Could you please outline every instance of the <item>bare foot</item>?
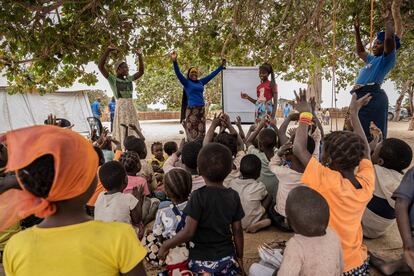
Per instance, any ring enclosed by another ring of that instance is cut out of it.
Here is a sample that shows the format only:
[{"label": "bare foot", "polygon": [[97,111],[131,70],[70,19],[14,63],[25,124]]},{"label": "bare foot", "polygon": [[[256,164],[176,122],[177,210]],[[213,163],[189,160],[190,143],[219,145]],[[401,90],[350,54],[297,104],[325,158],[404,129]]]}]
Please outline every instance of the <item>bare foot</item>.
[{"label": "bare foot", "polygon": [[370,259],[370,264],[386,275],[393,275],[395,272],[400,271],[403,269],[403,264],[402,260],[399,260],[387,262],[384,260],[374,255],[370,252],[368,252]]},{"label": "bare foot", "polygon": [[271,220],[269,219],[264,219],[262,220],[257,222],[249,226],[246,230],[247,233],[256,233],[258,231],[271,225]]}]

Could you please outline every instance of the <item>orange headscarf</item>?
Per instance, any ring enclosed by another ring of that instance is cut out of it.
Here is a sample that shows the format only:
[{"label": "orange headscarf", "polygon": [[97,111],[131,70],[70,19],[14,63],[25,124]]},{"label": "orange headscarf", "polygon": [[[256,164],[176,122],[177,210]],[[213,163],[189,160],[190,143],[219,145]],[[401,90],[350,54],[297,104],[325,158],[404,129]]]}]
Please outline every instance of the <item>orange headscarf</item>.
[{"label": "orange headscarf", "polygon": [[48,217],[56,212],[55,202],[70,199],[78,196],[84,193],[89,187],[97,173],[98,163],[98,157],[91,144],[84,138],[80,135],[70,130],[52,126],[36,126],[24,128],[9,132],[5,136],[8,152],[7,172],[16,172],[32,163],[33,161],[42,156],[48,154],[52,155],[54,159],[55,174],[53,183],[50,192],[46,198],[39,198],[27,191],[24,186],[17,177],[22,190],[12,189],[0,195],[0,230],[5,229],[20,220],[33,214],[42,218]]}]

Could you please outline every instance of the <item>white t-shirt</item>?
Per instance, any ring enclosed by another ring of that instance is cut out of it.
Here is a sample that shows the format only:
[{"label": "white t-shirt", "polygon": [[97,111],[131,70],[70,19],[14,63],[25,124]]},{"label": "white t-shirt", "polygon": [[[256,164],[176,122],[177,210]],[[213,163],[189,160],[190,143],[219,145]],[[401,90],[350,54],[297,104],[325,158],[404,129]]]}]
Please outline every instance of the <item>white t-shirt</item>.
[{"label": "white t-shirt", "polygon": [[99,195],[95,204],[94,219],[107,222],[117,221],[115,222],[122,222],[131,224],[131,218],[130,211],[134,209],[138,203],[138,199],[131,194],[125,194],[120,192],[112,194],[105,194],[105,192],[99,193]]}]

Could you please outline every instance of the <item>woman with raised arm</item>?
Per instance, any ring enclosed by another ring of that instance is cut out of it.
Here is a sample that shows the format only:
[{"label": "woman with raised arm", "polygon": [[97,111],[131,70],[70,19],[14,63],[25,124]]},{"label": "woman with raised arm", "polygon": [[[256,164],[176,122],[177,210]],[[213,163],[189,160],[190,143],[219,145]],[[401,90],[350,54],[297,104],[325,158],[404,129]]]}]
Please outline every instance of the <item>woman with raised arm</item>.
[{"label": "woman with raised arm", "polygon": [[387,135],[388,103],[388,98],[385,92],[381,87],[385,77],[396,65],[396,51],[400,46],[400,40],[394,33],[394,23],[390,10],[385,18],[385,32],[378,32],[377,37],[372,48],[372,55],[366,52],[361,40],[359,22],[357,17],[354,24],[356,44],[356,51],[359,57],[365,62],[365,66],[361,69],[359,75],[353,88],[351,94],[356,93],[358,99],[370,93],[372,98],[367,105],[362,107],[359,113],[359,118],[368,140],[372,139],[370,133],[370,125],[373,121],[381,130],[385,139]]},{"label": "woman with raised arm", "polygon": [[133,103],[133,82],[141,77],[144,73],[144,66],[142,54],[142,50],[138,49],[136,53],[138,57],[139,69],[135,74],[129,76],[129,69],[126,61],[122,60],[116,62],[114,66],[115,75],[108,72],[105,66],[108,57],[110,53],[117,50],[117,48],[113,46],[109,46],[105,51],[99,62],[99,69],[102,74],[108,81],[113,92],[114,96],[117,100],[113,125],[113,130],[112,135],[115,140],[120,141],[124,141],[125,135],[121,124],[128,125],[132,124],[139,127],[139,123],[137,111]]},{"label": "woman with raised arm", "polygon": [[175,51],[170,55],[173,62],[175,74],[183,86],[183,94],[181,112],[181,123],[185,118],[187,132],[190,137],[186,137],[191,141],[204,137],[206,131],[206,127],[204,91],[204,86],[225,68],[226,60],[223,58],[221,65],[214,71],[204,78],[199,79],[199,73],[197,67],[189,67],[186,78],[180,71],[177,60],[177,54]]},{"label": "woman with raised arm", "polygon": [[[275,118],[277,106],[277,102],[278,92],[273,69],[271,65],[267,63],[263,63],[259,68],[259,77],[261,82],[257,87],[257,99],[254,99],[244,92],[241,92],[241,98],[249,101],[255,105],[255,123],[259,124],[263,117],[270,116],[271,118]],[[269,82],[269,75],[271,76],[271,80]]]}]

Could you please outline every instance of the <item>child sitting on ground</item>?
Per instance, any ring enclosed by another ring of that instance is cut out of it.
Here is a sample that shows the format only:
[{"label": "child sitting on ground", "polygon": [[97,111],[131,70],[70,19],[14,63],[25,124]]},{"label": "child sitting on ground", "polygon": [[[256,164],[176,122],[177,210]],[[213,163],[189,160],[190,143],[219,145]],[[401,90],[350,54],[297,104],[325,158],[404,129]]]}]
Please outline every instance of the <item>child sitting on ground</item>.
[{"label": "child sitting on ground", "polygon": [[[146,159],[147,155],[147,151],[145,141],[143,138],[137,138],[134,136],[126,136],[124,143],[125,151],[127,152],[132,151],[138,153],[140,160],[141,166],[141,170],[138,174],[146,178],[150,191],[154,191],[157,187],[157,182],[154,176],[154,172],[150,163]],[[115,154],[114,160],[119,160],[123,152],[118,149]]]},{"label": "child sitting on ground", "polygon": [[398,229],[400,233],[403,244],[403,257],[397,260],[390,262],[386,262],[372,255],[371,256],[371,264],[386,275],[392,275],[398,272],[411,272],[410,276],[414,271],[414,211],[414,168],[411,168],[405,175],[399,186],[392,196],[395,201],[395,213],[397,217]]},{"label": "child sitting on ground", "polygon": [[101,193],[98,197],[95,204],[94,217],[95,220],[110,222],[114,221],[127,223],[133,225],[138,234],[142,223],[142,207],[144,199],[144,190],[143,186],[135,186],[132,188],[130,193],[122,193],[127,188],[128,184],[127,172],[122,164],[116,161],[110,161],[101,166],[99,173],[99,178],[106,191]]},{"label": "child sitting on ground", "polygon": [[[269,166],[269,162],[275,154],[277,143],[277,136],[275,131],[271,128],[265,128],[267,123],[266,118],[263,118],[260,123],[250,136],[247,139],[246,143],[248,147],[247,153],[256,155],[260,159],[262,163],[261,171],[261,175],[258,181],[261,181],[266,187],[268,194],[272,197],[273,205],[275,204],[276,200],[276,195],[278,187],[278,180],[275,175],[275,174],[270,171]],[[258,149],[253,145],[253,141],[258,137]]]},{"label": "child sitting on ground", "polygon": [[413,239],[414,228],[414,168],[411,168],[405,175],[400,185],[391,197],[395,200],[395,208],[396,218],[403,245],[403,254],[402,258],[391,262],[387,262],[378,258],[375,256],[371,255],[371,264],[380,270],[384,275],[392,275],[399,272],[411,272],[410,276],[414,271],[414,237]]},{"label": "child sitting on ground", "polygon": [[197,161],[198,155],[202,147],[201,141],[194,141],[183,144],[182,151],[180,149],[170,157],[166,161],[163,168],[166,173],[176,167],[180,156],[181,158],[182,168],[184,169],[192,175],[192,192],[204,186],[205,184],[204,178],[200,176],[197,169]]},{"label": "child sitting on ground", "polygon": [[141,169],[141,165],[140,161],[139,156],[136,152],[128,151],[130,152],[123,153],[119,161],[124,167],[127,174],[128,181],[127,186],[123,191],[125,193],[131,193],[134,187],[142,187],[145,196],[150,196],[150,191],[147,182],[145,178],[137,175],[137,174]]},{"label": "child sitting on ground", "polygon": [[150,161],[151,164],[155,173],[159,173],[162,174],[164,173],[162,169],[164,164],[165,160],[163,152],[163,144],[160,142],[156,142],[151,145],[151,153],[153,154],[153,158]]},{"label": "child sitting on ground", "polygon": [[6,275],[120,275],[146,275],[142,262],[146,253],[131,226],[123,223],[94,221],[85,214],[85,204],[94,192],[97,183],[96,174],[98,166],[98,158],[91,144],[82,136],[70,130],[49,126],[35,126],[6,133],[9,157],[7,171],[17,171],[18,180],[8,187],[1,187],[11,189],[0,196],[1,214],[7,218],[0,218],[0,230],[13,224],[22,218],[33,214],[45,218],[40,224],[18,233],[12,237],[6,245],[3,262]]},{"label": "child sitting on ground", "polygon": [[173,153],[177,152],[178,148],[178,147],[177,143],[173,141],[169,141],[164,144],[164,151],[168,156],[168,157],[172,156]]},{"label": "child sitting on ground", "polygon": [[[233,164],[231,173],[227,176],[223,183],[224,187],[229,187],[230,183],[232,180],[240,177],[239,169],[241,160],[245,154],[244,147],[244,143],[241,137],[232,125],[228,114],[223,113],[218,116],[215,116],[209,129],[203,141],[203,145],[213,142],[219,143],[227,147],[231,151],[233,158]],[[216,135],[215,131],[217,127],[220,127],[220,133]],[[225,132],[227,128],[229,132]]]},{"label": "child sitting on ground", "polygon": [[128,151],[130,152],[123,153],[119,161],[123,164],[128,175],[128,183],[127,187],[122,191],[125,193],[130,193],[134,187],[143,187],[143,192],[145,196],[142,209],[142,220],[145,225],[154,219],[160,202],[157,198],[150,198],[151,193],[149,189],[145,177],[137,176],[137,172],[141,169],[141,165],[138,154],[136,152]]},{"label": "child sitting on ground", "polygon": [[[165,189],[168,197],[171,201],[170,205],[159,210],[157,213],[152,233],[147,236],[145,242],[148,252],[147,257],[151,263],[156,265],[160,264],[157,257],[159,249],[156,243],[156,241],[162,242],[173,237],[184,228],[186,215],[182,212],[186,206],[192,187],[191,175],[183,169],[177,168],[168,172],[164,176]],[[174,256],[167,257],[167,265],[171,265],[173,258],[177,263],[177,254]],[[183,248],[178,249],[178,251],[184,251],[188,258],[188,250]],[[183,262],[188,259],[180,259],[178,262]]]},{"label": "child sitting on ground", "polygon": [[293,150],[294,155],[298,158],[306,168],[301,179],[303,183],[321,194],[327,200],[330,210],[330,221],[329,226],[337,233],[341,240],[344,259],[344,275],[360,275],[369,274],[369,267],[367,249],[363,244],[363,238],[361,222],[363,214],[368,203],[371,199],[375,186],[375,172],[370,158],[368,142],[359,120],[358,115],[360,108],[369,102],[370,98],[369,94],[357,100],[356,94],[353,94],[350,109],[352,123],[355,133],[344,131],[339,131],[331,133],[325,137],[323,146],[321,163],[309,153],[307,146],[308,128],[312,123],[311,105],[306,101],[306,89],[297,98],[298,103],[296,108],[300,113],[299,126],[296,132]]},{"label": "child sitting on ground", "polygon": [[402,140],[394,138],[389,138],[377,145],[372,156],[373,161],[376,174],[376,184],[373,197],[369,203],[362,219],[362,224],[364,236],[368,238],[377,238],[385,234],[392,226],[395,222],[395,202],[392,195],[402,181],[403,175],[403,171],[411,164],[412,158],[412,149],[407,143]]},{"label": "child sitting on ground", "polygon": [[[281,230],[290,232],[292,230],[287,221],[285,210],[286,200],[288,195],[291,190],[299,186],[302,186],[301,178],[305,168],[298,158],[293,153],[293,147],[294,135],[280,148],[271,160],[269,164],[269,168],[276,176],[279,181],[276,197],[276,203],[275,207],[270,209],[269,216],[275,226],[281,229]],[[307,149],[310,154],[314,154],[315,148],[315,140],[309,136],[308,137]]]},{"label": "child sitting on ground", "polygon": [[256,181],[260,177],[261,167],[261,162],[259,158],[251,153],[243,157],[241,161],[240,168],[241,177],[232,180],[229,187],[238,192],[241,200],[243,209],[245,213],[245,216],[242,220],[242,228],[249,233],[254,233],[270,225],[271,221],[267,218],[266,214],[270,207],[272,201],[271,196],[267,193],[266,188],[263,183]]},{"label": "child sitting on ground", "polygon": [[[333,230],[328,227],[329,217],[329,206],[325,199],[317,192],[307,187],[295,187],[288,195],[286,203],[286,210],[287,216],[295,234],[287,243],[283,256],[280,268],[271,266],[263,262],[253,264],[250,268],[250,276],[270,276],[275,275],[275,268],[278,276],[289,275],[341,275],[343,270],[343,264],[341,244],[337,234]],[[273,251],[274,257],[281,258],[280,253]]]},{"label": "child sitting on ground", "polygon": [[240,273],[243,266],[242,262],[243,254],[243,231],[241,225],[241,220],[244,216],[244,214],[238,194],[234,190],[223,187],[223,181],[230,172],[232,165],[232,159],[231,152],[224,146],[216,143],[212,143],[205,146],[200,152],[198,158],[198,166],[200,174],[206,182],[205,186],[193,192],[187,205],[183,211],[187,215],[185,227],[174,237],[164,242],[159,253],[160,258],[165,258],[169,250],[183,243],[190,241],[194,244],[194,248],[190,246],[189,261],[190,270],[196,273],[207,273],[221,275],[236,275]]},{"label": "child sitting on ground", "polygon": [[151,145],[151,152],[153,155],[153,157],[149,162],[151,165],[154,172],[154,178],[156,179],[157,185],[157,189],[159,186],[162,191],[164,190],[163,186],[163,178],[164,174],[163,167],[165,160],[166,160],[163,153],[163,144],[160,142],[156,142]]}]

